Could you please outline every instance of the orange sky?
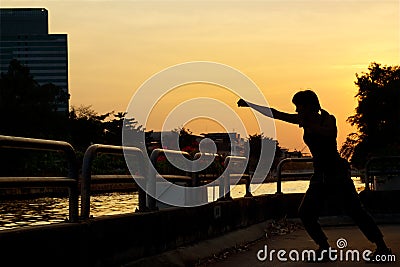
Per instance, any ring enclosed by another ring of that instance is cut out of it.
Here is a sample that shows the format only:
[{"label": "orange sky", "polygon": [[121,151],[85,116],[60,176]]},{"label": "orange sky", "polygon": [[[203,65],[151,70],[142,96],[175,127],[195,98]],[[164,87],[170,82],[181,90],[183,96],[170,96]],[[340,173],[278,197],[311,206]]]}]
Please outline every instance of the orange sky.
[{"label": "orange sky", "polygon": [[[214,1],[154,1],[150,0],[144,1],[15,1],[1,0],[0,7],[45,7],[49,12],[51,33],[68,33],[69,45],[69,73],[71,105],[91,105],[98,112],[125,111],[134,92],[151,76],[167,67],[190,61],[212,61],[228,65],[242,72],[255,82],[271,106],[283,111],[294,112],[294,107],[290,101],[296,91],[310,88],[318,93],[323,108],[336,116],[339,130],[338,142],[340,146],[348,133],[355,131],[346,121],[347,117],[353,114],[357,103],[354,97],[357,91],[354,81],[356,73],[366,72],[369,64],[375,62],[385,65],[400,65],[399,35],[400,9],[399,1],[342,1],[338,0],[278,1],[273,0],[243,1],[218,0]],[[165,112],[171,109],[178,101],[199,96],[199,86],[189,86],[180,94],[173,92],[160,101],[147,127],[156,129],[165,118]],[[290,149],[301,150],[304,146],[300,128],[276,121],[276,137],[281,145]],[[224,101],[247,121],[250,134],[257,128],[252,121],[249,111],[235,108],[236,96],[205,86],[201,94]],[[203,120],[196,120],[186,126],[194,132],[219,130],[214,123],[208,123]],[[236,130],[234,125],[225,125],[228,131]]]}]

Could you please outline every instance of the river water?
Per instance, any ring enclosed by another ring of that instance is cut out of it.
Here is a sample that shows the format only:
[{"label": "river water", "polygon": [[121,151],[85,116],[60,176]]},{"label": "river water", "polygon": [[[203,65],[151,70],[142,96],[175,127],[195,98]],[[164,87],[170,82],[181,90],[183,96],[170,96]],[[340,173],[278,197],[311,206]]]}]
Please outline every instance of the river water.
[{"label": "river water", "polygon": [[[51,224],[63,222],[67,220],[68,216],[68,198],[52,198],[47,197],[27,200],[5,200],[0,202],[0,230],[13,229],[21,227]],[[106,193],[99,195],[95,195],[91,197],[91,207],[90,212],[93,217],[118,214],[129,213],[134,212],[138,205],[138,196],[137,192],[130,192],[126,193]],[[286,181],[282,182],[282,193],[302,193],[306,191],[309,181]],[[276,182],[261,184],[253,193],[253,195],[276,194]],[[234,199],[245,195],[245,185],[232,186],[231,195]],[[209,201],[215,198],[219,188],[208,188]],[[353,178],[354,183],[358,192],[364,188],[364,185],[359,178]]]}]

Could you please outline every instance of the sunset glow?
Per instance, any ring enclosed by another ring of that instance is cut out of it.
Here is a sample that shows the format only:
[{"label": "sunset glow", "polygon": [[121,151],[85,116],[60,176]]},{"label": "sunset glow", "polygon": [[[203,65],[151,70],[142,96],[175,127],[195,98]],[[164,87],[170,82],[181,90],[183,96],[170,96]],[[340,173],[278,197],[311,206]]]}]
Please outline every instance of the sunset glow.
[{"label": "sunset glow", "polygon": [[[45,7],[49,12],[49,33],[67,33],[69,49],[69,77],[71,106],[91,105],[96,112],[103,113],[114,111],[125,111],[133,94],[149,77],[170,66],[191,61],[210,61],[229,65],[247,75],[260,89],[271,106],[281,111],[294,112],[294,107],[290,100],[296,91],[310,88],[318,94],[322,107],[336,116],[339,131],[338,142],[339,147],[349,133],[357,131],[346,122],[347,117],[353,115],[357,102],[354,97],[357,91],[355,74],[368,71],[369,63],[376,62],[385,65],[400,65],[400,1],[335,1],[331,0],[291,1],[231,1],[227,0],[207,1],[50,1],[17,1],[1,0],[1,7]],[[160,101],[151,116],[151,124],[145,126],[149,130],[159,130],[167,113],[177,104],[194,97],[211,97],[222,101],[234,109],[245,122],[250,135],[259,131],[250,110],[235,107],[238,96],[211,85],[192,85],[178,88]],[[276,137],[281,145],[291,150],[302,150],[304,146],[301,128],[276,121]],[[218,122],[197,119],[175,126],[188,128],[195,133],[222,131]],[[233,124],[227,131],[236,131]]]}]

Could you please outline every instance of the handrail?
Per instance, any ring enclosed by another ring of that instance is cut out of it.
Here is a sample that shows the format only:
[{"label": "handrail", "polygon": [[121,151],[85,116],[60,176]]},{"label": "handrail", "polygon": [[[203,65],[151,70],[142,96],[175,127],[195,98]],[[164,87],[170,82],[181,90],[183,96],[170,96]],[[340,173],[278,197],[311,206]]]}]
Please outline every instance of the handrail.
[{"label": "handrail", "polygon": [[[88,147],[84,155],[82,169],[81,196],[81,219],[88,219],[90,215],[90,197],[91,193],[90,186],[92,181],[92,177],[91,172],[92,162],[98,154],[109,154],[124,155],[124,153],[132,154],[133,155],[137,155],[140,162],[139,166],[143,167],[139,171],[139,176],[135,178],[144,177],[145,170],[144,169],[145,163],[143,153],[139,148],[133,147],[128,147],[108,145],[99,144],[95,144]],[[138,185],[139,197],[139,211],[144,211],[146,203],[145,202],[146,197],[144,191]],[[127,180],[127,182],[134,183],[134,177],[131,177],[131,180]]]},{"label": "handrail", "polygon": [[[227,176],[226,180],[225,177],[220,177],[219,196],[220,194],[219,200],[224,200],[231,199],[230,192],[230,188],[227,187],[230,186],[230,179],[232,175],[237,175],[237,174],[241,175],[239,182],[239,184],[243,178],[245,180],[246,190],[245,197],[252,197],[251,191],[250,188],[251,177],[249,174],[239,173],[233,173],[228,170],[225,174]],[[224,167],[226,168],[231,160],[238,161],[242,163],[247,164],[247,159],[246,157],[238,156],[227,156],[224,160]],[[195,160],[200,158],[200,156],[219,157],[221,156],[218,154],[206,153],[202,153],[200,152],[195,154],[194,159]],[[197,174],[196,172],[194,178],[196,182],[195,184],[197,187],[199,182],[198,179]]]},{"label": "handrail", "polygon": [[[194,164],[194,168],[195,170],[199,169],[196,167],[199,166],[195,163],[201,158],[208,157],[206,158],[211,158],[215,161],[216,158],[221,157],[221,155],[216,153],[209,153],[199,152],[195,154],[193,158],[195,165]],[[197,171],[193,171],[193,186],[200,186],[201,181],[200,180],[199,175]]]},{"label": "handrail", "polygon": [[191,157],[189,153],[188,152],[176,150],[164,149],[163,149],[158,148],[153,150],[150,156],[150,160],[154,165],[156,162],[158,157],[162,154],[179,155],[183,155],[191,159]]},{"label": "handrail", "polygon": [[249,197],[253,195],[251,194],[250,189],[250,176],[244,176],[244,173],[235,173],[231,171],[228,167],[229,163],[233,161],[233,162],[237,162],[247,164],[247,158],[242,156],[227,156],[225,159],[224,164],[226,174],[221,177],[222,181],[220,185],[220,200],[224,200],[231,199],[230,190],[230,184],[231,176],[236,174],[240,174],[241,176],[240,180],[239,178],[239,183],[243,176],[246,181],[246,192],[245,197]]},{"label": "handrail", "polygon": [[[382,156],[380,157],[373,157],[368,160],[365,165],[365,189],[366,191],[370,190],[370,177],[372,173],[372,172],[370,169],[373,163],[380,161],[389,160],[398,160],[400,163],[400,156]],[[382,172],[377,172],[373,174],[399,174],[400,172],[399,168],[395,170],[386,170]]]},{"label": "handrail", "polygon": [[[43,179],[39,180],[42,184],[46,183],[52,186],[63,186],[69,188],[69,221],[74,222],[78,221],[78,204],[79,200],[78,187],[78,169],[75,150],[69,143],[62,141],[38,139],[0,135],[0,147],[18,149],[53,151],[61,151],[65,153],[69,165],[68,174],[68,178],[62,178],[58,177]],[[0,184],[7,186],[18,184],[31,187],[38,183],[39,181],[37,177],[14,177],[11,179],[0,179]]]},{"label": "handrail", "polygon": [[[222,158],[221,154],[216,153],[202,152],[198,152],[193,156],[194,163],[192,175],[193,179],[193,186],[197,187],[202,186],[203,186],[201,175],[201,171],[205,171],[205,173],[203,173],[204,177],[206,181],[209,181],[210,175],[217,178],[219,173],[217,171],[214,173],[207,176],[207,168],[220,158]],[[199,172],[199,161],[203,159],[211,159],[212,161],[208,166]],[[192,196],[194,198],[200,198],[204,197],[201,191],[197,191],[196,190],[197,194]],[[208,193],[206,188],[204,188],[205,196],[207,197]],[[211,180],[215,180],[213,179],[211,178]],[[219,185],[222,186],[222,184]],[[214,196],[213,199],[214,201]]]},{"label": "handrail", "polygon": [[284,175],[282,175],[282,167],[286,164],[290,162],[311,162],[313,161],[312,157],[305,157],[301,158],[286,158],[280,161],[277,166],[277,190],[276,194],[282,194],[282,184],[281,186],[282,181],[282,177],[297,176],[302,175],[300,176],[311,175],[313,174],[313,172],[299,173],[292,173]]},{"label": "handrail", "polygon": [[156,173],[154,173],[154,170],[156,167],[157,159],[161,154],[178,155],[186,156],[188,159],[192,159],[191,158],[190,154],[184,151],[174,150],[164,149],[158,148],[153,150],[150,156],[150,161],[154,167],[154,169],[150,167],[148,169],[148,184],[147,193],[148,191],[147,200],[148,208],[151,210],[157,210],[156,204],[156,200],[153,196],[157,195],[156,194]]}]

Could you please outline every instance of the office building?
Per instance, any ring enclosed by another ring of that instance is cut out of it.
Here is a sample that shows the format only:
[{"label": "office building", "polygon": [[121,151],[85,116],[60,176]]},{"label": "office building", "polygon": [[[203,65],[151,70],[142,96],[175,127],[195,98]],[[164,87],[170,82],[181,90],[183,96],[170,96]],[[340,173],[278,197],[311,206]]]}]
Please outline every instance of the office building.
[{"label": "office building", "polygon": [[[51,83],[62,88],[67,95],[69,90],[68,83],[68,43],[67,34],[49,34],[48,29],[48,11],[43,8],[0,8],[0,72],[5,74],[8,70],[9,64],[12,59],[16,59],[22,64],[29,68],[32,76],[40,85]],[[69,102],[67,99],[65,102],[57,103],[57,110],[63,112],[69,111]]]}]

